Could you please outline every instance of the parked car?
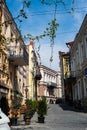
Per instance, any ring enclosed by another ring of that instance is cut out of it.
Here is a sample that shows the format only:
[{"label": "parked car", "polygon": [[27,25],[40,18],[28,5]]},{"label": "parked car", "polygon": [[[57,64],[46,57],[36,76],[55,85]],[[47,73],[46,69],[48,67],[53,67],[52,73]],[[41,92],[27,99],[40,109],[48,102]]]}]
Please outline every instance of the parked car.
[{"label": "parked car", "polygon": [[9,125],[10,121],[8,117],[2,112],[1,107],[0,110],[0,130],[11,130],[10,126]]}]

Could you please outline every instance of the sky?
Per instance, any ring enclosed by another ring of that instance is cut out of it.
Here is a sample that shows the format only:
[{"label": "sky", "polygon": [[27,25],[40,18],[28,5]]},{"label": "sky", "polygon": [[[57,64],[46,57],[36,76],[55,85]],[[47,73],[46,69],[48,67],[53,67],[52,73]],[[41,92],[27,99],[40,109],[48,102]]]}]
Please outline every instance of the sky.
[{"label": "sky", "polygon": [[[56,37],[54,41],[53,54],[53,61],[54,62],[50,63],[51,50],[49,37],[48,39],[47,37],[45,38],[40,40],[39,42],[35,41],[35,48],[37,51],[39,44],[40,46],[40,51],[41,63],[46,66],[56,71],[60,71],[59,62],[59,51],[67,52],[68,50],[67,46],[66,45],[67,42],[73,41],[80,28],[84,18],[87,12],[87,0],[76,0],[74,1],[74,5],[71,4],[71,0],[62,0],[65,1],[65,5],[58,3],[56,14],[56,18],[59,25],[56,33]],[[27,11],[27,16],[29,17],[25,20],[24,18],[23,21],[20,25],[18,21],[14,21],[16,22],[18,27],[21,31],[22,35],[30,34],[34,36],[43,34],[44,30],[48,27],[48,23],[54,18],[54,5],[49,5],[51,6],[46,5],[42,5],[40,2],[40,0],[30,0],[32,1],[30,7]],[[15,17],[18,15],[19,11],[22,7],[22,3],[21,5],[22,0],[6,0],[7,5],[11,13],[12,13],[13,17]],[[74,11],[71,12],[72,5],[74,7]],[[27,39],[26,44],[29,44],[30,41],[28,40]],[[45,0],[48,1],[50,0]]]}]

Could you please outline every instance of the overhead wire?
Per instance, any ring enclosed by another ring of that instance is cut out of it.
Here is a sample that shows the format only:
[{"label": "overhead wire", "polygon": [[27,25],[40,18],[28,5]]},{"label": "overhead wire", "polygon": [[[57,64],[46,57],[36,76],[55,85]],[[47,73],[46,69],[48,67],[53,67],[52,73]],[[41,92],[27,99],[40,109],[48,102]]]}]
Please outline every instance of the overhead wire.
[{"label": "overhead wire", "polygon": [[[52,11],[42,11],[34,12],[30,12],[29,16],[30,14],[30,16],[41,15],[52,15],[53,14],[55,10],[50,10]],[[67,9],[63,10],[56,10],[56,14],[69,14],[71,11],[71,9]],[[87,12],[86,10],[81,10],[83,9],[87,9],[87,7],[83,7],[81,8],[74,8],[74,13],[82,13],[80,12],[84,13],[82,12]],[[80,10],[79,11],[79,9],[80,9]]]},{"label": "overhead wire", "polygon": [[[41,11],[34,11],[30,13],[35,13],[40,12],[38,13],[47,12],[55,11],[55,10],[47,11],[48,10],[45,10]],[[73,9],[83,9],[87,8],[87,7],[83,7],[77,8],[76,7]],[[65,11],[62,9],[60,10],[56,10],[57,11]],[[65,9],[67,11],[71,9]]]},{"label": "overhead wire", "polygon": [[[39,11],[35,12],[37,11],[32,12],[29,14],[30,16],[41,15],[50,15],[54,14],[55,10],[50,10],[52,11]],[[86,13],[87,11],[85,10],[81,10],[83,9],[87,9],[86,5],[85,7],[81,7],[79,8],[75,7],[74,9],[74,13],[72,14],[77,13]],[[57,10],[56,8],[56,15],[59,14],[69,14],[71,10],[70,9],[62,10]],[[72,31],[74,30],[70,31],[66,32],[68,31],[56,33],[58,34],[56,35],[60,35],[68,33],[73,33],[78,31],[76,30]]]},{"label": "overhead wire", "polygon": [[74,33],[78,31],[76,30],[72,30],[70,31],[66,31],[57,33],[57,35],[59,35],[69,33]]}]

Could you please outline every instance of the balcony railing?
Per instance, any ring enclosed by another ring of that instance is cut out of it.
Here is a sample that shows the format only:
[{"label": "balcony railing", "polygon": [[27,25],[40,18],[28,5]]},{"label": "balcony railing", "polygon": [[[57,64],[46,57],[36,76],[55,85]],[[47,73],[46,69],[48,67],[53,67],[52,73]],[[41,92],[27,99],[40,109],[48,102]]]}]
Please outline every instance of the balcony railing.
[{"label": "balcony railing", "polygon": [[48,87],[53,88],[57,87],[57,84],[53,82],[48,82],[47,85]]},{"label": "balcony railing", "polygon": [[70,78],[76,78],[76,71],[67,71],[64,76],[65,79]]},{"label": "balcony railing", "polygon": [[28,54],[25,48],[20,46],[9,46],[7,47],[8,55],[8,60],[14,64],[15,65],[23,66],[24,65],[28,65],[29,64],[28,61]]},{"label": "balcony railing", "polygon": [[41,80],[42,76],[38,67],[37,66],[34,76],[36,80]]},{"label": "balcony railing", "polygon": [[72,77],[71,76],[71,72],[69,71],[67,71],[64,76],[64,79]]}]

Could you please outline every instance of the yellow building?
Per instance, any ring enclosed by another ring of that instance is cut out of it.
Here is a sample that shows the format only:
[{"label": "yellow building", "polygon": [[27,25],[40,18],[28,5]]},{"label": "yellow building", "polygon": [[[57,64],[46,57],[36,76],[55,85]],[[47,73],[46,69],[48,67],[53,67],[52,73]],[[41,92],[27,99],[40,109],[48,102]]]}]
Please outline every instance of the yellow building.
[{"label": "yellow building", "polygon": [[9,98],[8,92],[9,94],[9,73],[8,62],[7,58],[6,47],[4,45],[0,45],[0,99],[3,95],[4,96],[7,98]]},{"label": "yellow building", "polygon": [[[3,18],[3,5],[1,9],[0,7],[0,105],[3,109],[3,112],[5,110],[4,107],[5,109],[7,104],[8,106],[7,102],[9,101],[9,105],[10,103],[10,98],[9,93],[10,95],[10,89],[9,84],[10,86],[9,77],[9,65],[7,57],[6,44],[5,45],[6,40],[2,32],[3,32],[2,26]],[[5,106],[5,107],[2,106],[6,105]]]},{"label": "yellow building", "polygon": [[61,75],[61,79],[63,90],[63,96],[64,100],[68,100],[70,95],[70,99],[72,95],[71,96],[70,87],[68,85],[68,83],[66,83],[66,79],[69,79],[71,75],[71,71],[70,67],[71,69],[70,64],[70,54],[68,51],[67,53],[63,52],[60,51],[59,53],[60,63]]},{"label": "yellow building", "polygon": [[[0,3],[1,5],[2,3],[0,10],[0,44],[0,99],[2,99],[2,97],[6,97],[7,98],[9,102],[9,106],[12,107],[16,107],[18,99],[15,103],[13,102],[15,99],[15,93],[16,95],[18,96],[16,97],[21,96],[22,99],[23,97],[23,103],[26,98],[26,93],[27,79],[27,66],[29,63],[28,58],[28,54],[26,50],[26,46],[23,40],[22,40],[20,31],[19,31],[15,22],[4,0]],[[11,24],[8,22],[10,19],[11,23]]]},{"label": "yellow building", "polygon": [[41,79],[41,76],[39,67],[37,58],[34,48],[34,43],[32,40],[29,45],[29,98],[33,100],[37,100],[37,81]]}]

